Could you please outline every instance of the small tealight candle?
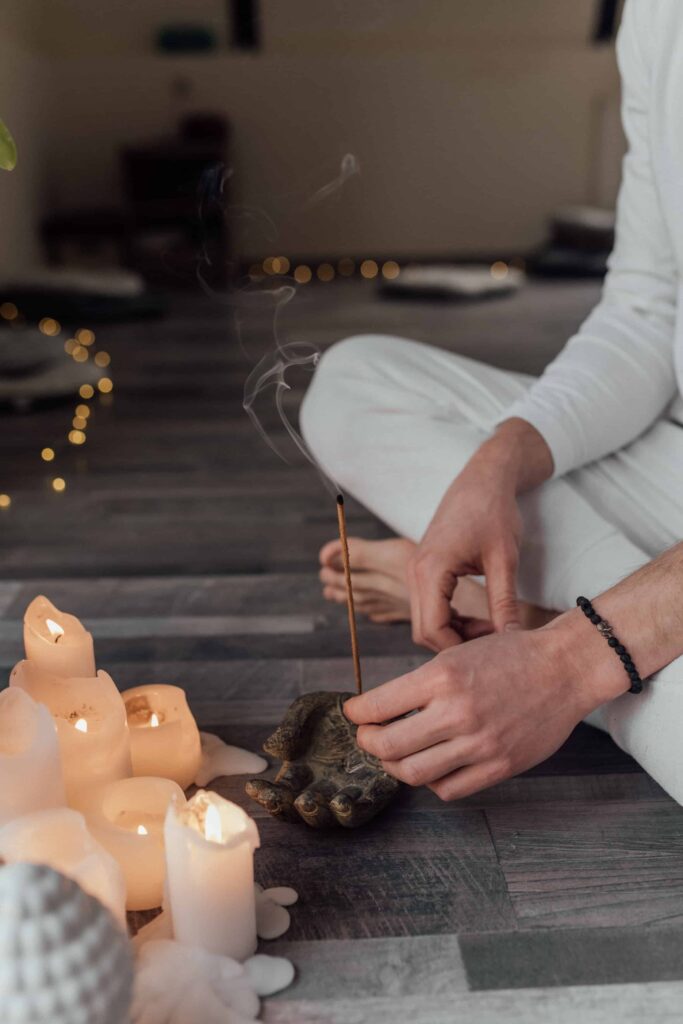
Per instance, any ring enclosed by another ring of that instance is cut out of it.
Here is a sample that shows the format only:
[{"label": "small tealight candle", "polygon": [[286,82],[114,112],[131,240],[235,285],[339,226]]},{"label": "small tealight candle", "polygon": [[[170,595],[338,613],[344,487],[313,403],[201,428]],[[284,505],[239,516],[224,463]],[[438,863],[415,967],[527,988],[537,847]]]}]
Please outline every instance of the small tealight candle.
[{"label": "small tealight candle", "polygon": [[253,860],[259,837],[255,822],[238,806],[211,792],[200,790],[186,803],[172,802],[167,812],[165,828],[167,887],[175,937],[178,941],[242,961],[254,954],[257,944]]},{"label": "small tealight candle", "polygon": [[123,876],[117,863],[105,849],[93,839],[87,828],[83,815],[73,810],[64,807],[42,811],[19,818],[0,829],[0,858],[8,862],[24,862],[47,865],[77,881],[82,888],[108,907],[121,924],[125,924],[125,886]]},{"label": "small tealight candle", "polygon": [[12,688],[0,692],[0,825],[31,812],[65,805],[65,800],[59,744],[55,724],[47,708],[33,700],[28,693]]},{"label": "small tealight candle", "polygon": [[43,595],[36,597],[29,605],[24,616],[24,641],[26,658],[51,674],[66,677],[93,677],[96,671],[92,636],[75,616],[60,611]]},{"label": "small tealight candle", "polygon": [[67,804],[78,809],[82,807],[90,791],[106,782],[127,777],[132,774],[129,736],[124,705],[119,692],[110,676],[101,670],[94,678],[67,678],[51,675],[31,661],[22,661],[13,669],[10,678],[10,688],[21,688],[35,700],[45,704],[51,713],[57,728]]},{"label": "small tealight candle", "polygon": [[109,783],[92,793],[84,812],[90,830],[95,838],[114,858],[122,870],[126,885],[126,908],[130,911],[147,910],[161,906],[166,869],[164,853],[164,822],[167,809],[173,798],[181,806],[185,801],[184,794],[177,784],[168,779],[139,777],[125,779]]},{"label": "small tealight candle", "polygon": [[126,709],[130,735],[133,774],[137,776],[159,776],[174,780],[184,790],[194,782],[201,759],[201,746],[198,728],[188,706],[184,691],[177,686],[152,684],[135,687],[122,692],[122,696]]}]

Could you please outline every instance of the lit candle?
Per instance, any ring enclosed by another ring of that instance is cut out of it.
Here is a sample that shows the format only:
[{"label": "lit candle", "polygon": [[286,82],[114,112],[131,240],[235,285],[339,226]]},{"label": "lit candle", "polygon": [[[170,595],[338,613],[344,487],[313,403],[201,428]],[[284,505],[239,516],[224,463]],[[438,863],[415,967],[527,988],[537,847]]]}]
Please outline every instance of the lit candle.
[{"label": "lit candle", "polygon": [[0,858],[8,862],[24,862],[47,865],[77,881],[82,888],[108,907],[121,923],[125,924],[125,882],[119,866],[107,851],[93,839],[81,814],[65,807],[56,809],[40,811],[15,820],[0,828]]},{"label": "lit candle", "polygon": [[169,685],[143,685],[126,690],[122,694],[127,714],[130,735],[133,775],[157,776],[172,779],[184,790],[194,782],[201,759],[201,744],[197,726],[188,706],[185,693],[181,688]]},{"label": "lit candle", "polygon": [[169,803],[175,798],[181,807],[185,800],[182,790],[171,779],[138,777],[125,779],[109,783],[92,793],[84,812],[91,833],[114,858],[122,870],[126,885],[126,907],[128,911],[146,910],[161,906],[164,880],[166,871],[164,853],[164,820]]},{"label": "lit candle", "polygon": [[254,954],[257,944],[253,859],[255,850],[259,845],[259,836],[255,823],[241,808],[212,792],[200,790],[186,803],[171,802],[166,816],[165,833],[168,895],[176,940],[242,961]]},{"label": "lit candle", "polygon": [[27,659],[54,675],[83,678],[95,676],[93,638],[76,617],[60,611],[44,596],[38,596],[28,606],[24,619],[24,645]]},{"label": "lit candle", "polygon": [[10,676],[10,688],[21,688],[35,700],[46,705],[52,715],[57,729],[67,804],[80,810],[92,789],[106,782],[127,777],[132,773],[129,736],[124,705],[119,692],[110,676],[101,670],[94,678],[66,678],[49,674],[30,660],[17,663]]},{"label": "lit candle", "polygon": [[21,690],[6,689],[0,693],[0,825],[12,819],[38,810],[63,806],[65,798],[58,740],[54,722],[48,710]]}]

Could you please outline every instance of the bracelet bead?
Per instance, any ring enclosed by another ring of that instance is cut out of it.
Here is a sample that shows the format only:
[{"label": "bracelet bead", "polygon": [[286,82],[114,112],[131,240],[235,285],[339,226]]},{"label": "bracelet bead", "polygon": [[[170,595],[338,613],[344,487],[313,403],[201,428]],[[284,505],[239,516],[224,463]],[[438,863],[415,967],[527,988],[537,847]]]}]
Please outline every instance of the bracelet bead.
[{"label": "bracelet bead", "polygon": [[588,598],[581,596],[576,599],[577,605],[588,619],[597,627],[599,632],[606,640],[609,647],[613,649],[621,661],[631,683],[629,692],[636,694],[642,692],[643,684],[637,669],[627,649],[614,635],[613,630],[609,623],[596,612]]}]

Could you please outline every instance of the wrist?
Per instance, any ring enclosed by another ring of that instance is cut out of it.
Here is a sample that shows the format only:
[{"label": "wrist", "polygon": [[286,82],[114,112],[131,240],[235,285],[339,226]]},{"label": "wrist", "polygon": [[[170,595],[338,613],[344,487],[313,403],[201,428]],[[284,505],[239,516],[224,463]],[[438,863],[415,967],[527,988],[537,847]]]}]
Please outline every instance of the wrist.
[{"label": "wrist", "polygon": [[582,718],[600,705],[612,700],[629,690],[630,680],[619,658],[608,645],[597,629],[586,617],[580,609],[576,608],[562,614],[538,631],[548,656],[565,683],[571,690]]},{"label": "wrist", "polygon": [[491,437],[483,443],[477,454],[484,462],[493,467],[503,482],[507,482],[513,490],[517,494],[537,486],[553,475],[553,461],[549,447],[539,432],[530,424],[520,418],[512,418],[502,422]]}]

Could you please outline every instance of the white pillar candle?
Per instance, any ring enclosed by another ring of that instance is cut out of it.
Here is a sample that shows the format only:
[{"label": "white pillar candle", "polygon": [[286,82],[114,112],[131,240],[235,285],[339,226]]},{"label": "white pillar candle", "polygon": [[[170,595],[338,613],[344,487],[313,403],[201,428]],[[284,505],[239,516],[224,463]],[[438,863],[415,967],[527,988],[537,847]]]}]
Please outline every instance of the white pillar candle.
[{"label": "white pillar candle", "polygon": [[259,845],[259,835],[254,821],[238,806],[211,792],[200,790],[185,804],[171,803],[166,816],[165,833],[168,895],[176,940],[242,961],[254,954],[257,944],[253,859],[255,850]]},{"label": "white pillar candle", "polygon": [[13,669],[10,678],[10,688],[21,688],[34,699],[46,705],[51,713],[57,728],[67,804],[79,810],[91,790],[106,782],[127,777],[132,773],[129,736],[125,710],[121,696],[110,676],[101,670],[94,678],[68,678],[52,675],[31,661],[22,661]]},{"label": "white pillar candle", "polygon": [[47,708],[33,700],[27,693],[10,688],[0,692],[0,825],[15,818],[35,811],[65,805],[65,799],[59,746],[55,724]]},{"label": "white pillar candle", "polygon": [[161,906],[166,869],[164,853],[164,824],[166,812],[172,799],[177,800],[180,807],[185,801],[184,794],[177,784],[168,779],[139,777],[125,779],[109,783],[92,793],[84,812],[89,829],[95,838],[114,858],[122,870],[126,885],[126,908],[130,911],[147,910]]},{"label": "white pillar candle", "polygon": [[184,790],[194,782],[201,760],[201,746],[199,732],[194,718],[188,706],[184,691],[175,685],[142,685],[122,692],[127,714],[130,736],[133,771],[134,775],[165,777],[174,780]]},{"label": "white pillar candle", "polygon": [[8,862],[24,862],[47,865],[75,880],[82,888],[108,907],[120,923],[125,925],[125,884],[121,870],[110,854],[93,839],[81,814],[67,807],[37,812],[15,820],[0,828],[0,858]]},{"label": "white pillar candle", "polygon": [[85,678],[94,676],[96,671],[92,636],[75,616],[60,611],[43,595],[37,597],[29,604],[24,617],[24,641],[26,658],[54,675]]}]

